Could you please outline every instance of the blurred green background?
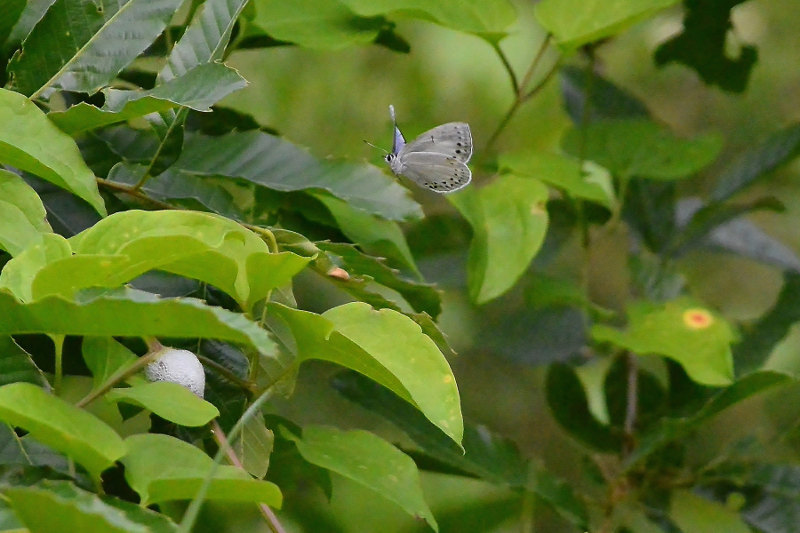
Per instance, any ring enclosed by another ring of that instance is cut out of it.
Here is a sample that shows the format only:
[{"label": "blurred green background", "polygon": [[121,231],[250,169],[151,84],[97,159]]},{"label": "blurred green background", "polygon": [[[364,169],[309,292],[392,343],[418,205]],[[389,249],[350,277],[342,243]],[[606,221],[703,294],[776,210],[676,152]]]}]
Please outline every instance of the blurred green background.
[{"label": "blurred green background", "polygon": [[[367,161],[383,166],[382,153],[362,143],[364,139],[389,149],[392,136],[387,106],[393,103],[406,138],[443,122],[461,120],[472,125],[477,161],[489,164],[474,167],[476,186],[490,179],[491,155],[480,151],[512,102],[511,84],[496,54],[484,40],[417,20],[399,18],[396,31],[412,45],[410,54],[400,54],[378,46],[353,47],[331,52],[289,46],[234,53],[228,60],[251,84],[222,103],[254,115],[257,120],[319,156]],[[538,350],[546,350],[549,336],[569,340],[576,332],[559,329],[563,323],[555,319],[551,328],[532,324],[531,287],[540,268],[551,273],[574,268],[570,250],[562,250],[544,266],[539,261],[508,295],[478,309],[469,302],[465,292],[464,247],[469,231],[445,200],[416,188],[413,196],[422,203],[429,218],[406,227],[409,242],[427,279],[446,289],[441,324],[459,355],[451,360],[462,396],[465,419],[485,425],[515,441],[526,455],[538,457],[552,472],[574,479],[582,468],[579,448],[570,444],[549,416],[542,394],[542,367],[536,365]],[[686,137],[715,130],[726,139],[722,156],[697,179],[681,183],[682,193],[703,195],[719,171],[747,146],[800,118],[800,2],[752,0],[734,7],[730,52],[735,55],[737,42],[758,46],[759,58],[744,94],[729,94],[703,84],[692,70],[674,63],[658,69],[651,57],[656,46],[681,29],[682,9],[671,9],[626,31],[597,49],[597,68],[605,77],[644,100],[655,117]],[[681,263],[692,293],[734,320],[752,320],[770,307],[781,286],[779,271],[732,256],[694,253]],[[429,474],[422,479],[426,495],[443,531],[520,531],[514,516],[520,503],[509,493],[488,484]],[[319,531],[425,531],[425,526],[371,493],[340,478],[335,480],[330,509],[319,489],[304,487],[301,500],[287,511],[318,517]],[[337,370],[320,362],[303,368],[294,398],[279,407],[296,422],[318,422],[380,430],[403,443],[403,435],[332,392],[321,396],[317,387]],[[558,150],[560,136],[569,126],[557,76],[517,113],[498,141],[497,151]],[[748,195],[775,194],[786,206],[785,213],[759,212],[750,219],[792,248],[800,252],[800,209],[797,161],[748,191]],[[516,2],[519,19],[501,45],[520,76],[527,68],[544,36],[532,17],[534,2]],[[770,365],[799,372],[800,332],[796,330],[776,351]],[[721,426],[731,439],[731,421],[738,419],[758,424],[779,423],[780,415],[764,422],[754,412],[737,410],[707,429],[709,440],[724,438],[714,432]],[[251,508],[244,508],[234,517],[225,517],[227,531],[266,531]],[[325,308],[341,296],[314,290],[313,279],[310,288],[297,295],[313,308]],[[535,514],[542,531],[572,531],[547,510],[537,508]],[[219,531],[223,527],[211,505],[206,512],[205,531]],[[772,406],[798,395],[792,390],[766,400]],[[543,76],[556,55],[551,51],[534,78]],[[303,530],[288,516],[281,516],[287,526]],[[578,56],[566,59],[566,64],[585,65]],[[594,366],[588,365],[583,376],[590,382]],[[609,278],[615,275],[613,263],[608,265]]]}]

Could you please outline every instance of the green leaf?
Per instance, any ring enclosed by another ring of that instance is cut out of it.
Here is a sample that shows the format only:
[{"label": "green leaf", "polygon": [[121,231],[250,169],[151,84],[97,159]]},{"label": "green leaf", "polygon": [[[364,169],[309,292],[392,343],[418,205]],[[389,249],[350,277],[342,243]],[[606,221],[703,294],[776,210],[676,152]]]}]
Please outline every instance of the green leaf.
[{"label": "green leaf", "polygon": [[177,526],[164,515],[126,501],[109,498],[102,498],[93,493],[85,491],[66,481],[44,481],[39,484],[27,487],[12,487],[4,489],[3,493],[9,500],[16,514],[31,533],[48,533],[64,530],[65,524],[69,524],[69,529],[83,533],[167,533],[177,531]]},{"label": "green leaf", "polygon": [[0,162],[32,173],[70,192],[87,201],[101,216],[106,214],[104,203],[99,193],[94,175],[86,165],[73,139],[61,131],[47,119],[45,114],[21,94],[0,88]]},{"label": "green leaf", "polygon": [[717,180],[717,184],[712,193],[710,199],[715,202],[722,202],[753,183],[758,178],[772,171],[800,155],[800,124],[795,124],[777,132],[764,141],[751,147],[734,160],[720,175]]},{"label": "green leaf", "polygon": [[[254,3],[255,15],[252,19],[252,23],[275,39],[292,42],[308,48],[325,49],[338,49],[353,45],[366,44],[375,40],[386,21],[381,18],[373,18],[359,17],[339,0],[295,0],[291,4],[277,0],[258,0]],[[254,33],[251,28],[248,33]]]},{"label": "green leaf", "polygon": [[[637,118],[646,118],[650,115],[647,107],[641,100],[611,82],[590,69],[566,65],[560,71],[562,78],[562,90],[566,108],[572,122],[578,124],[605,119]],[[587,98],[589,102],[588,117],[584,117],[584,108]]]},{"label": "green leaf", "polygon": [[[157,269],[208,282],[232,296],[247,311],[274,288],[285,285],[309,260],[288,252],[271,254],[266,244],[260,237],[231,220],[215,215],[189,211],[144,211],[130,210],[113,214],[70,240],[74,254],[43,265],[31,281],[30,293],[34,299],[56,294],[70,296],[80,289],[91,287],[116,287],[148,271]],[[17,271],[29,267],[29,262],[24,258],[6,266],[12,276]],[[27,287],[15,287],[16,294],[27,294]]]},{"label": "green leaf", "polygon": [[676,4],[679,0],[642,0],[610,3],[599,0],[544,0],[537,4],[534,12],[537,20],[548,32],[553,34],[560,47],[565,50],[573,50],[583,45],[603,39],[620,33],[633,24],[649,17],[661,10]]},{"label": "green leaf", "polygon": [[253,417],[246,421],[242,429],[241,437],[236,440],[232,445],[242,463],[243,468],[254,477],[261,479],[265,476],[268,470],[274,443],[274,433],[266,427],[263,417]]},{"label": "green leaf", "polygon": [[683,298],[662,304],[641,302],[630,305],[627,310],[628,324],[625,332],[602,325],[593,325],[592,334],[596,342],[608,342],[639,355],[653,354],[668,357],[679,363],[694,381],[708,386],[721,386],[730,384],[733,379],[733,363],[730,344],[735,340],[735,332],[720,316],[686,298]]},{"label": "green leaf", "polygon": [[48,264],[71,256],[72,251],[68,241],[59,234],[43,234],[40,243],[28,247],[6,264],[0,273],[0,287],[12,293],[19,299],[23,301],[29,301],[33,299],[32,286],[37,273]]},{"label": "green leaf", "polygon": [[93,390],[97,389],[108,381],[116,372],[133,364],[138,358],[134,353],[111,337],[87,336],[82,340],[82,352],[83,358],[93,377]]},{"label": "green leaf", "polygon": [[26,430],[38,441],[64,453],[86,468],[94,479],[98,479],[101,472],[110,466],[124,454],[124,445],[121,438],[110,428],[94,416],[48,393],[33,384],[19,382],[0,387],[0,419],[6,423],[21,427]]},{"label": "green leaf", "polygon": [[266,354],[271,354],[274,344],[265,331],[241,314],[210,306],[198,300],[189,298],[161,299],[151,294],[128,289],[98,294],[86,294],[74,302],[58,297],[49,297],[30,304],[23,304],[10,295],[0,291],[0,315],[4,318],[0,323],[0,334],[42,333],[72,335],[196,338],[214,338],[251,346]]},{"label": "green leaf", "polygon": [[396,448],[374,434],[360,430],[346,432],[334,428],[321,426],[305,426],[302,431],[302,438],[285,433],[287,437],[293,440],[303,458],[312,463],[337,473],[366,487],[397,504],[409,514],[422,518],[437,532],[437,523],[425,501],[420,484],[417,467],[411,459]]},{"label": "green leaf", "polygon": [[45,88],[52,87],[72,91],[92,93],[109,84],[117,74],[145,50],[165,28],[183,0],[129,0],[123,3],[111,0],[57,0],[25,40],[22,52],[14,55],[8,69],[13,75],[13,85],[26,95],[39,96]]},{"label": "green leaf", "polygon": [[757,47],[741,43],[741,37],[735,37],[738,58],[731,59],[726,49],[726,41],[730,33],[734,31],[730,11],[745,0],[694,0],[685,4],[685,13],[682,32],[663,43],[655,50],[654,58],[657,65],[662,66],[671,62],[681,63],[693,69],[707,85],[716,85],[726,91],[740,93],[746,88],[750,73],[758,58]]},{"label": "green leaf", "polygon": [[322,189],[347,202],[356,208],[392,220],[400,221],[411,218],[420,218],[422,213],[419,205],[411,199],[408,191],[376,167],[370,165],[318,160],[297,146],[274,136],[258,131],[231,133],[223,136],[209,137],[198,134],[187,134],[183,151],[168,173],[180,171],[201,176],[222,176],[242,179],[260,186],[279,191],[294,191],[308,189]]},{"label": "green leaf", "polygon": [[744,484],[748,492],[747,502],[741,512],[747,523],[763,533],[791,533],[796,526],[800,511],[800,468],[791,464],[764,464],[755,466],[746,476],[744,480],[734,480],[739,484]]},{"label": "green leaf", "polygon": [[547,188],[538,180],[509,175],[501,176],[487,186],[480,189],[468,189],[448,197],[470,224],[474,232],[467,266],[470,298],[476,303],[481,304],[497,297],[509,290],[525,271],[543,243],[549,217],[544,206],[548,196]]},{"label": "green leaf", "polygon": [[398,14],[430,21],[453,29],[497,38],[502,35],[516,19],[516,13],[513,4],[505,0],[463,0],[456,2],[445,0],[436,0],[432,1],[422,0],[340,0],[359,15],[368,16]]},{"label": "green leaf", "polygon": [[415,262],[402,231],[396,222],[383,219],[352,207],[345,201],[323,194],[315,194],[311,194],[326,206],[341,230],[353,243],[358,243],[361,248],[371,255],[386,257],[392,265],[420,276]]},{"label": "green leaf", "polygon": [[208,63],[193,68],[180,77],[171,80],[150,90],[130,90],[104,89],[105,104],[101,108],[82,102],[64,111],[48,113],[48,118],[52,121],[63,131],[72,135],[89,130],[153,113],[165,111],[177,106],[189,107],[198,111],[211,111],[211,106],[226,96],[246,86],[247,82],[234,70],[222,64]]},{"label": "green leaf", "polygon": [[345,397],[372,412],[380,415],[390,421],[407,434],[421,449],[424,453],[453,468],[459,473],[478,477],[493,483],[515,488],[524,488],[527,483],[527,464],[512,441],[493,433],[486,427],[466,424],[464,430],[463,449],[430,423],[418,410],[387,389],[357,373],[348,371],[339,373],[333,380],[333,387]]},{"label": "green leaf", "polygon": [[[376,282],[398,292],[411,306],[416,312],[425,312],[436,318],[441,312],[441,298],[439,293],[433,285],[410,281],[404,278],[395,270],[389,267],[378,258],[372,257],[362,253],[353,245],[339,243],[319,242],[315,244],[322,250],[336,256],[341,259],[343,267],[354,276],[367,279],[371,278]],[[349,280],[343,281],[338,285],[347,292],[354,284],[357,291],[369,291],[369,287],[363,287],[351,276]]]},{"label": "green leaf", "polygon": [[684,418],[663,418],[658,425],[651,430],[644,433],[637,447],[626,460],[626,466],[630,468],[660,450],[668,443],[684,438],[703,424],[730,407],[774,387],[787,385],[795,382],[792,378],[784,374],[773,372],[757,372],[745,376],[717,393],[709,400],[694,415]]},{"label": "green leaf", "polygon": [[546,379],[546,393],[548,405],[556,421],[573,437],[590,448],[603,452],[616,452],[621,449],[622,441],[619,435],[613,432],[612,428],[599,422],[592,414],[589,408],[588,400],[583,385],[572,367],[562,363],[552,363],[549,368]]},{"label": "green leaf", "polygon": [[576,495],[571,485],[565,481],[556,477],[545,469],[532,467],[529,473],[528,489],[533,492],[540,498],[554,508],[564,518],[582,530],[586,530],[588,526],[588,515],[586,507]]},{"label": "green leaf", "polygon": [[19,346],[11,336],[7,335],[0,335],[0,385],[4,385],[19,382],[27,382],[44,387],[48,387],[49,383],[40,369],[36,366],[29,353]]},{"label": "green leaf", "polygon": [[14,77],[14,87],[24,94],[38,96],[49,86],[70,91],[93,93],[113,80],[121,70],[127,66],[152,43],[164,29],[177,8],[182,4],[181,0],[130,0],[124,3],[108,0],[96,2],[68,0],[56,0],[23,43],[22,53],[15,54],[8,68]]},{"label": "green leaf", "polygon": [[800,274],[785,271],[783,287],[774,306],[743,332],[741,342],[734,347],[734,359],[739,374],[743,374],[760,368],[768,358],[776,344],[787,335],[791,327],[800,320]]},{"label": "green leaf", "polygon": [[5,9],[0,14],[0,51],[5,52],[5,48],[9,45],[8,38],[12,30],[19,20],[23,12],[25,7],[28,2],[25,0],[7,0],[4,4]]},{"label": "green leaf", "polygon": [[215,406],[199,397],[183,386],[168,382],[156,382],[131,386],[127,388],[114,388],[104,396],[108,401],[123,402],[140,406],[167,420],[179,425],[191,427],[202,426],[219,416],[219,412]]},{"label": "green leaf", "polygon": [[197,10],[193,18],[178,42],[173,46],[166,63],[159,73],[157,79],[161,82],[168,81],[176,77],[181,77],[196,66],[222,60],[233,29],[248,0],[206,0]]},{"label": "green leaf", "polygon": [[[295,353],[300,361],[307,359],[327,360],[355,370],[386,387],[416,407],[435,425],[457,443],[461,441],[463,431],[458,392],[454,378],[447,362],[431,339],[422,334],[418,325],[402,314],[386,309],[375,311],[366,304],[355,302],[331,309],[321,316],[275,304],[269,306],[270,327],[291,352]],[[396,341],[402,337],[402,344]]]},{"label": "green leaf", "polygon": [[17,255],[30,245],[41,241],[41,234],[53,232],[46,219],[46,212],[41,200],[34,190],[22,178],[11,172],[0,169],[0,214],[4,222],[0,227],[0,249],[4,249],[13,256]]},{"label": "green leaf", "polygon": [[722,531],[729,533],[751,533],[751,529],[740,518],[738,512],[723,505],[703,498],[687,490],[677,490],[671,492],[670,501],[670,516],[677,526],[683,531],[690,531],[694,533],[714,533]]},{"label": "green leaf", "polygon": [[643,119],[630,119],[591,123],[583,129],[570,129],[561,143],[565,151],[577,157],[581,155],[605,167],[615,176],[626,178],[636,177],[667,181],[685,178],[699,171],[714,161],[722,147],[722,140],[718,135],[708,134],[691,139],[683,139],[675,136],[669,131],[655,122]]},{"label": "green leaf", "polygon": [[571,198],[582,199],[597,203],[611,209],[616,203],[615,193],[610,175],[601,167],[584,163],[584,169],[580,166],[579,161],[566,156],[543,152],[529,153],[508,153],[500,154],[498,161],[499,166],[502,171],[515,175],[538,179],[547,184],[566,192]]},{"label": "green leaf", "polygon": [[[155,434],[142,434],[129,436],[125,441],[127,451],[120,461],[125,465],[125,479],[140,496],[144,505],[166,501],[189,499],[193,498],[214,464],[213,459],[192,445],[173,437]],[[280,508],[283,497],[278,487],[272,483],[253,479],[243,470],[234,466],[218,465],[215,471],[206,498],[223,500],[264,503],[272,507]]]}]

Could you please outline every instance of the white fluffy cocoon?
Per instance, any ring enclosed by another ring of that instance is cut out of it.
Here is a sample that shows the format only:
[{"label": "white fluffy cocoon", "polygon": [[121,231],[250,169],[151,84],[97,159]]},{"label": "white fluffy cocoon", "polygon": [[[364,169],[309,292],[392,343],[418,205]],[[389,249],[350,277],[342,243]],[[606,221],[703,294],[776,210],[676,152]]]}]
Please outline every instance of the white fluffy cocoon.
[{"label": "white fluffy cocoon", "polygon": [[170,348],[164,348],[159,356],[145,368],[145,375],[149,381],[163,381],[175,383],[185,387],[202,399],[204,395],[205,377],[202,365],[194,353],[189,351]]}]

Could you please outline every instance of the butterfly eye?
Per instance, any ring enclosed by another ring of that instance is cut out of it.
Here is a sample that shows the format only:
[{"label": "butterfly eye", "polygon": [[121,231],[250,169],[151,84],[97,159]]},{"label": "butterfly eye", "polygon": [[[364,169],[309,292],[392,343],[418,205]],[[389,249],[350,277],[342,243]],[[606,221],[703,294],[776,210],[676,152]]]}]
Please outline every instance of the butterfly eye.
[{"label": "butterfly eye", "polygon": [[394,159],[394,154],[388,154],[384,156],[385,161],[387,162],[391,162],[392,159]]}]

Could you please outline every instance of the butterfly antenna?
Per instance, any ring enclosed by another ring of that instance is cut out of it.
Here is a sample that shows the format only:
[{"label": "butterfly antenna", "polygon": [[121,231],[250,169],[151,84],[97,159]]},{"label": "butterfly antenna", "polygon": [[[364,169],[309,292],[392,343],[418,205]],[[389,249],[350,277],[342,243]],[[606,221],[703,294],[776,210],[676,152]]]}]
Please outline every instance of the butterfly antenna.
[{"label": "butterfly antenna", "polygon": [[388,154],[389,152],[389,151],[381,147],[375,145],[366,140],[363,140],[365,143],[372,147],[380,150]]}]

